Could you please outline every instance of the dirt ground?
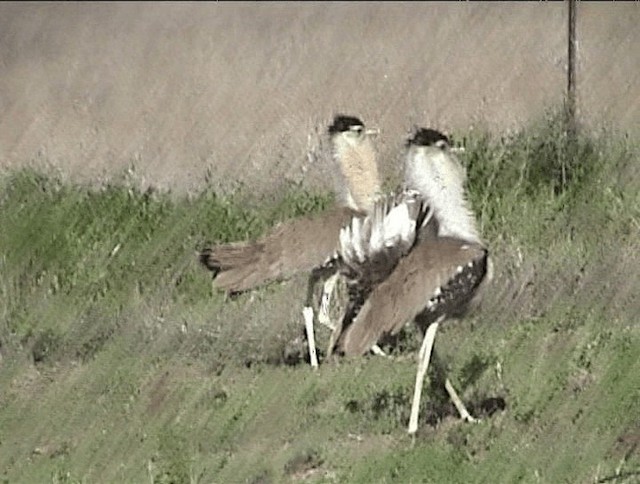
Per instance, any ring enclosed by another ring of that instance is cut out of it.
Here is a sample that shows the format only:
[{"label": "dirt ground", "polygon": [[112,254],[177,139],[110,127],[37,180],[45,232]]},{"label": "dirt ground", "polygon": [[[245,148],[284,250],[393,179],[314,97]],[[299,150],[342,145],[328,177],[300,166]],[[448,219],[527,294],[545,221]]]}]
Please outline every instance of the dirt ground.
[{"label": "dirt ground", "polygon": [[[519,126],[561,102],[566,85],[567,4],[475,3],[370,4],[362,3],[267,4],[219,3],[35,3],[1,3],[0,17],[0,165],[7,168],[28,164],[51,168],[80,181],[97,181],[120,175],[133,165],[138,182],[183,193],[201,189],[208,182],[224,192],[241,184],[257,193],[273,191],[284,181],[322,188],[332,186],[323,129],[336,112],[353,113],[384,130],[378,144],[387,174],[395,172],[402,139],[415,123],[451,130],[483,126],[499,132]],[[592,125],[611,123],[624,131],[640,126],[640,30],[640,4],[586,4],[578,5],[578,93],[581,116]]]}]

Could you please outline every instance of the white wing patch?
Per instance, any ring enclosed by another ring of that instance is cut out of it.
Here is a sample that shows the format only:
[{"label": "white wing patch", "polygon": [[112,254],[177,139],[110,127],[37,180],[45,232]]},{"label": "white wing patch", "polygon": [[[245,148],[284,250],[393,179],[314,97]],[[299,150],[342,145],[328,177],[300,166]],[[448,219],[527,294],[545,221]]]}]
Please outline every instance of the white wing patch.
[{"label": "white wing patch", "polygon": [[405,240],[413,234],[415,233],[415,220],[411,220],[409,210],[407,204],[403,203],[393,208],[384,219],[383,224],[383,228],[384,238],[383,243],[384,247],[391,247],[395,245],[401,240]]},{"label": "white wing patch", "polygon": [[424,215],[425,207],[423,200],[416,191],[407,190],[398,195],[394,194],[380,197],[376,200],[373,209],[369,215],[354,217],[349,225],[343,227],[340,233],[340,253],[345,264],[357,274],[390,271],[402,256],[406,255],[414,243],[417,235],[417,221]]}]

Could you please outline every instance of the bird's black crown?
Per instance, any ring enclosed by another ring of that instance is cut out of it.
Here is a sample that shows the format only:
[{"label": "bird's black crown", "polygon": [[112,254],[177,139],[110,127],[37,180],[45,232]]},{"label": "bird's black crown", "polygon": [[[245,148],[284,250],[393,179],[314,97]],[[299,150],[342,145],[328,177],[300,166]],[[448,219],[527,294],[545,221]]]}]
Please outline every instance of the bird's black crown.
[{"label": "bird's black crown", "polygon": [[364,128],[364,124],[359,118],[351,116],[341,115],[337,115],[334,117],[333,124],[329,125],[328,131],[330,135],[336,134],[348,131],[357,126]]},{"label": "bird's black crown", "polygon": [[413,136],[408,139],[407,143],[408,145],[429,146],[433,146],[439,141],[443,141],[450,145],[450,139],[442,133],[436,130],[428,128],[418,128]]}]

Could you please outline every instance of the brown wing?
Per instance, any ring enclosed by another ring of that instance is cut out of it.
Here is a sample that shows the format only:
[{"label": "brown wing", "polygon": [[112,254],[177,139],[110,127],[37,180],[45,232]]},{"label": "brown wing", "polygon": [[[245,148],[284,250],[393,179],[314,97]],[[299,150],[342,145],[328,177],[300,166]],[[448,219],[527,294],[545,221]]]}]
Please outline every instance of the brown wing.
[{"label": "brown wing", "polygon": [[424,311],[439,311],[448,314],[457,306],[467,304],[473,297],[486,274],[488,252],[481,246],[450,238],[429,238],[419,242],[407,257],[403,258],[388,278],[374,289],[351,325],[344,330],[336,345],[337,351],[346,355],[363,355],[385,334],[394,334]]},{"label": "brown wing", "polygon": [[237,243],[224,245],[204,250],[200,253],[200,261],[217,275],[214,283],[218,288],[231,292],[237,292],[254,288],[269,281],[287,278],[297,273],[309,271],[321,265],[334,255],[337,248],[340,229],[357,213],[350,209],[341,207],[324,212],[313,217],[304,217],[287,221],[278,225],[269,233],[254,243]]}]

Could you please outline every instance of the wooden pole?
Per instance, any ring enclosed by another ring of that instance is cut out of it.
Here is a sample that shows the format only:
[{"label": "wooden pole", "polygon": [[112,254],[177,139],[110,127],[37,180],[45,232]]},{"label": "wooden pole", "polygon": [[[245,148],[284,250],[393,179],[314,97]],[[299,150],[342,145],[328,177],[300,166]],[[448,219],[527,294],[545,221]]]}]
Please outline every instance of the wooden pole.
[{"label": "wooden pole", "polygon": [[567,80],[567,96],[566,105],[567,127],[567,134],[573,137],[576,132],[576,49],[577,45],[576,30],[576,0],[568,0],[568,44],[567,61],[568,65]]}]

